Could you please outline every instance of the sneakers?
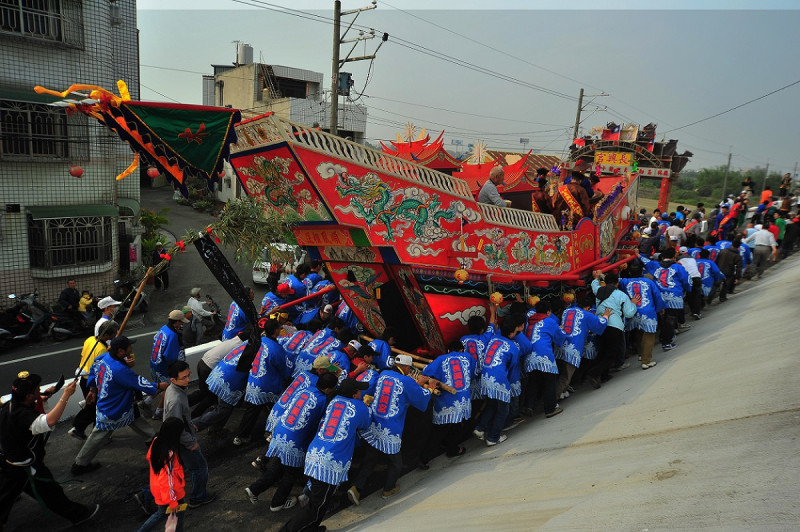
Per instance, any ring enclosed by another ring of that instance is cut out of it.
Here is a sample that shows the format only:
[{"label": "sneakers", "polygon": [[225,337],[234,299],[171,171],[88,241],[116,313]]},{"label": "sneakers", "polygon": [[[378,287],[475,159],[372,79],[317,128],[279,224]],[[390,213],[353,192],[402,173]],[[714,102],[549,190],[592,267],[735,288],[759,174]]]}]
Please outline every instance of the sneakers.
[{"label": "sneakers", "polygon": [[86,435],[75,427],[73,427],[68,430],[67,434],[77,439],[84,441],[87,439]]},{"label": "sneakers", "polygon": [[476,428],[477,429],[473,430],[473,435],[477,438],[481,440],[484,440],[485,438],[485,431],[481,431]]},{"label": "sneakers", "polygon": [[355,486],[351,486],[347,491],[347,496],[351,503],[357,506],[360,504],[360,495],[359,491]]},{"label": "sneakers", "polygon": [[265,458],[261,456],[259,456],[252,462],[251,463],[252,467],[253,467],[261,471],[261,472],[265,471],[267,464],[267,460],[263,459]]},{"label": "sneakers", "polygon": [[298,497],[298,502],[301,507],[305,507],[308,506],[310,500],[309,496],[305,493],[301,493]]},{"label": "sneakers", "polygon": [[86,401],[84,400],[82,400],[78,402],[80,409],[84,409],[86,405]]},{"label": "sneakers", "polygon": [[668,351],[674,349],[676,346],[675,342],[668,344],[662,344],[662,350],[664,351]]},{"label": "sneakers", "polygon": [[561,408],[557,406],[554,410],[550,412],[545,414],[545,418],[550,418],[555,416],[563,412],[563,408]]},{"label": "sneakers", "polygon": [[657,362],[655,361],[651,361],[648,365],[649,368],[655,367],[657,364]]},{"label": "sneakers", "polygon": [[486,440],[486,446],[493,446],[499,444],[497,443],[502,443],[508,439],[508,436],[504,434],[501,434],[497,441],[491,442],[493,441]]},{"label": "sneakers", "polygon": [[566,391],[570,393],[575,393],[575,389],[570,385],[568,385]]},{"label": "sneakers", "polygon": [[250,488],[248,487],[244,489],[250,502],[254,505],[258,502],[258,496],[252,492]]},{"label": "sneakers", "polygon": [[246,444],[250,442],[250,439],[248,438],[241,437],[241,438],[237,436],[233,440],[233,445],[237,446],[241,446]]},{"label": "sneakers", "polygon": [[384,500],[388,499],[399,492],[400,490],[400,486],[396,486],[392,489],[387,491],[383,491],[381,496]]},{"label": "sneakers", "polygon": [[156,408],[152,416],[153,421],[154,420],[163,420],[163,408]]},{"label": "sneakers", "polygon": [[[289,509],[293,507],[297,504],[297,497],[288,497],[284,504],[277,506],[270,506],[270,512],[277,512],[283,510]],[[252,498],[251,501],[252,503]]]},{"label": "sneakers", "polygon": [[560,401],[561,400],[568,398],[570,395],[571,394],[567,391],[564,391],[559,397]]},{"label": "sneakers", "polygon": [[190,500],[187,506],[191,509],[197,508],[203,505],[213,502],[217,497],[216,493],[208,493],[204,499],[200,500]]},{"label": "sneakers", "polygon": [[695,320],[700,320],[702,317],[702,315],[698,313],[693,313],[692,316]]},{"label": "sneakers", "polygon": [[87,507],[86,514],[80,520],[73,523],[73,526],[77,526],[82,524],[88,521],[94,517],[98,512],[100,508],[100,504],[96,504],[93,509],[92,507]]},{"label": "sneakers", "polygon": [[71,468],[71,473],[77,476],[92,472],[100,468],[101,468],[101,464],[97,462],[95,462],[85,465],[80,465],[74,462]]}]

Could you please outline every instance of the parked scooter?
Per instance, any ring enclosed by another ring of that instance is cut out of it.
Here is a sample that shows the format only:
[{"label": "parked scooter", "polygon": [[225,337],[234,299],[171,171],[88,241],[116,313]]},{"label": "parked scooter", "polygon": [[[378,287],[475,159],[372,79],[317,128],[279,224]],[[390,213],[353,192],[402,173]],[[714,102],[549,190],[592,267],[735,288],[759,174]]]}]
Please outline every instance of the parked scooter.
[{"label": "parked scooter", "polygon": [[[138,288],[138,281],[132,278],[124,281],[118,279],[114,281],[114,292],[111,296],[122,303],[116,313],[123,316],[127,314]],[[136,313],[147,313],[149,305],[147,297],[147,293],[143,290],[140,294],[140,297],[135,306],[133,312]]]},{"label": "parked scooter", "polygon": [[0,318],[0,345],[28,341],[38,341],[44,336],[51,333],[55,328],[55,323],[53,315],[47,307],[37,301],[37,293],[35,289],[32,293],[21,295],[11,294],[7,297],[15,301],[11,307],[4,312]]},{"label": "parked scooter", "polygon": [[213,299],[210,295],[206,294],[206,298],[209,310],[215,314],[208,318],[204,318],[206,324],[203,336],[205,340],[212,341],[210,340],[220,339],[225,326],[225,320],[220,314],[220,307]]}]

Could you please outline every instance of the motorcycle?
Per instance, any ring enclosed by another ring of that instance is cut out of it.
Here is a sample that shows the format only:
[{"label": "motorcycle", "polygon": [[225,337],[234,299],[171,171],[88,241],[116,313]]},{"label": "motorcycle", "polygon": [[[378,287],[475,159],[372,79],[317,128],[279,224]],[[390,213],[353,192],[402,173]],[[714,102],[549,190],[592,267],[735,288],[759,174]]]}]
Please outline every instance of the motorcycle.
[{"label": "motorcycle", "polygon": [[[129,310],[138,288],[138,281],[133,278],[126,280],[114,280],[114,287],[112,296],[115,300],[123,302],[117,310],[117,315],[125,316]],[[146,292],[142,290],[140,297],[133,309],[134,313],[138,312],[143,314],[147,313],[149,305]]]},{"label": "motorcycle", "polygon": [[11,294],[7,297],[15,301],[11,307],[2,313],[0,320],[0,345],[19,342],[29,340],[38,341],[46,335],[61,334],[66,333],[71,335],[71,331],[61,329],[56,327],[56,321],[52,312],[45,306],[37,301],[37,293],[35,289],[32,293],[21,295]]},{"label": "motorcycle", "polygon": [[[220,307],[213,299],[210,295],[206,295],[207,303],[210,311],[216,313],[208,318],[204,318],[206,325],[203,336],[207,340],[211,340],[220,339],[225,326],[225,320],[220,315]],[[208,324],[209,320],[212,324]]]}]

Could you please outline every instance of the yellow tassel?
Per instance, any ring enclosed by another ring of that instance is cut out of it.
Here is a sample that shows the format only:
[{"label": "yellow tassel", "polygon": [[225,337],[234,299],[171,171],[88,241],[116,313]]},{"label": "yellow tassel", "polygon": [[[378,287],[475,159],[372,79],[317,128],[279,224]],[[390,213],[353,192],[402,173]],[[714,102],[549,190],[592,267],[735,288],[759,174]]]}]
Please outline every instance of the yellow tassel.
[{"label": "yellow tassel", "polygon": [[122,80],[118,80],[117,83],[118,90],[123,101],[130,101],[131,99],[129,91],[126,83]]},{"label": "yellow tassel", "polygon": [[125,171],[116,176],[116,180],[118,181],[123,179],[132,173],[138,168],[139,162],[139,156],[137,153],[132,163],[127,167]]}]

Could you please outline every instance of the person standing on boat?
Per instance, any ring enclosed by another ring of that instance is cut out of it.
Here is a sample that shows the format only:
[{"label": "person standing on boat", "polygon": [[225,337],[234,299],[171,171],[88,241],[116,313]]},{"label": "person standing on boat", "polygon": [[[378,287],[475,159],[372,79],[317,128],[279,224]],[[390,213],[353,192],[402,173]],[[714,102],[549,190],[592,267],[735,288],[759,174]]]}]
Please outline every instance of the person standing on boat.
[{"label": "person standing on boat", "polygon": [[501,207],[506,207],[507,205],[506,201],[501,197],[498,191],[498,187],[504,183],[504,169],[500,166],[494,166],[490,172],[489,179],[482,187],[478,195],[478,202],[495,205]]}]

